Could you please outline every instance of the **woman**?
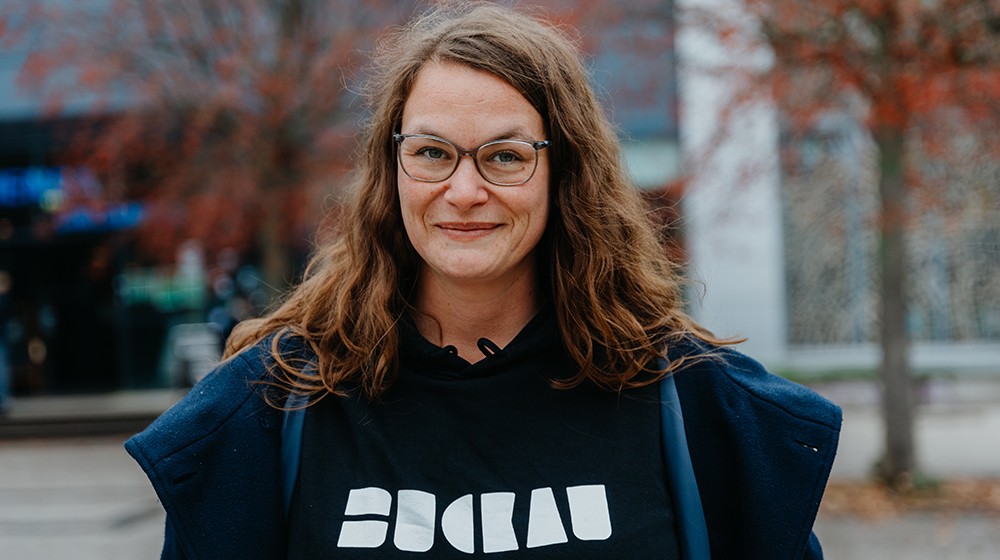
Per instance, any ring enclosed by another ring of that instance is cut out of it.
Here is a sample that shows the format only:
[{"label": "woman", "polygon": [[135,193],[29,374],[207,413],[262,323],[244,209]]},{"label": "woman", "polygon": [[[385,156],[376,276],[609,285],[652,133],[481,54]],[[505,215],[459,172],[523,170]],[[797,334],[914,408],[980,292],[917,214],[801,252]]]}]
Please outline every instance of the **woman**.
[{"label": "woman", "polygon": [[807,390],[770,375],[756,363],[731,350],[683,313],[679,280],[623,171],[616,138],[589,85],[577,49],[554,28],[505,7],[477,5],[442,8],[417,20],[383,45],[369,95],[372,111],[351,201],[342,216],[341,234],[314,259],[303,282],[272,315],[242,324],[228,342],[226,362],[150,428],[127,443],[128,450],[146,470],[167,512],[164,558],[393,558],[420,553],[442,558],[484,554],[523,558],[821,558],[811,529],[836,447],[840,420],[838,409]]}]

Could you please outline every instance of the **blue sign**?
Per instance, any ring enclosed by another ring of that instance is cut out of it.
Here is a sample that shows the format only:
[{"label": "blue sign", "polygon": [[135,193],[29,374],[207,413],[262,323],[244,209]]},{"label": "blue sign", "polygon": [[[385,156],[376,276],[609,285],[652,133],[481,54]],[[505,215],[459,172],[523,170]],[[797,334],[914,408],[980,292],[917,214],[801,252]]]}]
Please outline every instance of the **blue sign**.
[{"label": "blue sign", "polygon": [[[53,229],[57,234],[96,233],[120,230],[138,225],[144,217],[144,208],[139,202],[107,203],[101,201],[102,186],[91,170],[85,167],[76,168],[64,167],[32,167],[0,170],[0,207],[39,207],[46,212],[53,215]],[[94,200],[94,205],[66,206],[75,200]]]},{"label": "blue sign", "polygon": [[54,231],[58,234],[83,233],[94,233],[114,231],[132,227],[139,224],[142,220],[144,215],[144,210],[141,204],[137,202],[128,202],[123,204],[111,205],[101,210],[96,210],[88,208],[81,208],[70,210],[59,215],[54,222]]},{"label": "blue sign", "polygon": [[56,212],[68,191],[79,191],[72,194],[89,198],[98,198],[102,190],[101,185],[91,170],[85,167],[76,168],[62,167],[31,167],[27,168],[0,169],[0,207],[15,207],[38,206],[49,212]]},{"label": "blue sign", "polygon": [[33,168],[0,170],[0,206],[11,207],[39,206],[49,190],[62,191],[63,174],[61,168],[37,168]]}]

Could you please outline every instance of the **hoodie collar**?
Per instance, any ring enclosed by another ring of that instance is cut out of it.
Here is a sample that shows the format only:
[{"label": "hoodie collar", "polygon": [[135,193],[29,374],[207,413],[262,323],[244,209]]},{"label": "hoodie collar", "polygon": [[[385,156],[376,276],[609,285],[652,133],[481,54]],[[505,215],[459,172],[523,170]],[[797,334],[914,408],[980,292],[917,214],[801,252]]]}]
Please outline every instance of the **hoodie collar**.
[{"label": "hoodie collar", "polygon": [[400,323],[400,354],[404,366],[432,376],[456,379],[464,379],[482,377],[495,374],[510,366],[554,347],[558,340],[558,324],[553,308],[546,305],[517,335],[506,347],[495,351],[497,346],[487,339],[480,339],[480,349],[484,351],[484,358],[473,364],[458,356],[453,346],[440,347],[428,341],[420,334],[411,318],[407,317]]}]

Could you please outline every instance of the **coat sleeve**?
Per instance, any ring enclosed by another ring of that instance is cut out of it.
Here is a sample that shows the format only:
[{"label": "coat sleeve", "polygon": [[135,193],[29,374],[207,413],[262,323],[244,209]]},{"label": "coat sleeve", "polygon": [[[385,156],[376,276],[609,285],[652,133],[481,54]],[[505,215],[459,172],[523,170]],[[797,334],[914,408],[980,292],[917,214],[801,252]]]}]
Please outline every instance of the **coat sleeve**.
[{"label": "coat sleeve", "polygon": [[164,535],[164,542],[160,560],[186,560],[187,558],[182,549],[177,539],[177,535],[169,517],[166,520]]},{"label": "coat sleeve", "polygon": [[269,343],[264,342],[224,363],[198,383],[182,400],[152,423],[148,428],[125,443],[126,448],[147,474],[167,515],[162,559],[241,560],[247,558],[283,558],[287,547],[285,518],[279,475],[279,455],[282,412],[268,404],[262,392],[268,387],[258,382],[268,374]]},{"label": "coat sleeve", "polygon": [[808,540],[805,552],[803,556],[803,560],[823,560],[823,553],[818,539],[814,531],[812,532]]}]

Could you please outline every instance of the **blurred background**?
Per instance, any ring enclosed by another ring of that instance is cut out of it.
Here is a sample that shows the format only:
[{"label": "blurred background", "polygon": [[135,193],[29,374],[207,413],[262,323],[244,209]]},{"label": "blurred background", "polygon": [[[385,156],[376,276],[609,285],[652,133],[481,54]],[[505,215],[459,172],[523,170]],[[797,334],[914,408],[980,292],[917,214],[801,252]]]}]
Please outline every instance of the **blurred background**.
[{"label": "blurred background", "polygon": [[[744,0],[568,0],[538,2],[541,14],[577,35],[608,114],[618,126],[629,171],[665,230],[665,249],[689,271],[691,312],[718,335],[747,337],[739,348],[781,375],[809,385],[845,408],[841,450],[817,529],[831,558],[1000,558],[1000,164],[1000,4],[993,0]],[[404,22],[426,4],[391,0],[0,0],[0,411],[0,550],[18,551],[10,558],[156,558],[163,517],[141,474],[121,448],[122,434],[140,430],[218,363],[225,338],[238,321],[262,314],[274,297],[299,277],[313,247],[337,228],[337,208],[367,111],[360,98],[371,53],[389,26]]]}]

